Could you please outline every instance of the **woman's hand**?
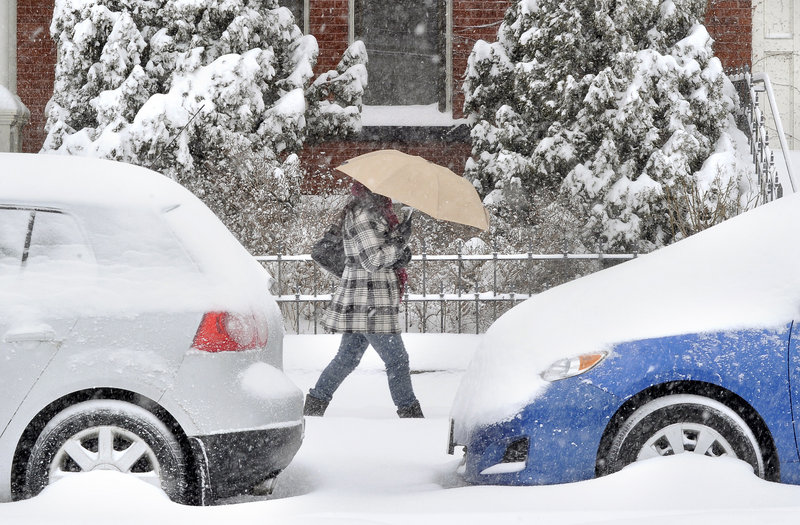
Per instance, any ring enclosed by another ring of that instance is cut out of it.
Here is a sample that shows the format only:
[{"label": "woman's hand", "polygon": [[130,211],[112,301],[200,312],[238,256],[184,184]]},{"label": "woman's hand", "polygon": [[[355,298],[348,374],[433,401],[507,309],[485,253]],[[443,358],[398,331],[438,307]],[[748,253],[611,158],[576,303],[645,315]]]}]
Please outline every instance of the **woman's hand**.
[{"label": "woman's hand", "polygon": [[406,267],[411,260],[412,256],[411,249],[406,245],[400,256],[393,266],[393,269],[403,268]]},{"label": "woman's hand", "polygon": [[395,234],[402,239],[402,244],[407,244],[412,232],[412,218],[410,215],[405,221],[399,224],[395,230]]}]

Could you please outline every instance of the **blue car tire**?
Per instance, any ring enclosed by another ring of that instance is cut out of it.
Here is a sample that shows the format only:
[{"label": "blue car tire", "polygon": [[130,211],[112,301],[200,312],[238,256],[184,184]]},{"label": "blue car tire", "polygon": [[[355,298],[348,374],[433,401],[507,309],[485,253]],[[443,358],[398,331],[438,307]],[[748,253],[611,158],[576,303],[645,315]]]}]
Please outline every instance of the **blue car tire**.
[{"label": "blue car tire", "polygon": [[605,460],[605,473],[615,472],[636,461],[658,456],[666,456],[681,453],[694,453],[712,457],[725,456],[737,458],[750,464],[755,474],[765,478],[765,463],[760,445],[754,433],[744,420],[733,409],[718,401],[694,394],[674,394],[654,399],[641,406],[623,423],[613,439]]}]

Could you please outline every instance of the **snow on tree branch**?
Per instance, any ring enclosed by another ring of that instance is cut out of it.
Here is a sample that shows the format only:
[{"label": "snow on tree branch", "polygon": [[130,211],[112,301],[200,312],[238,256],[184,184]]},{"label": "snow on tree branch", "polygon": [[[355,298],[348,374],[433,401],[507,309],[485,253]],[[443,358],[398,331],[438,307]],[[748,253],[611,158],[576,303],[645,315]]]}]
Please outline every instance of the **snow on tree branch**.
[{"label": "snow on tree branch", "polygon": [[516,0],[507,11],[495,43],[479,42],[473,47],[464,83],[465,107],[471,126],[473,157],[467,165],[467,175],[495,210],[530,206],[532,195],[545,189],[558,190],[573,201],[584,218],[584,238],[601,241],[611,248],[648,250],[672,242],[742,211],[750,203],[753,173],[744,136],[733,124],[732,113],[737,96],[712,50],[712,39],[700,21],[706,2],[699,0],[620,0],[612,3],[599,0]]},{"label": "snow on tree branch", "polygon": [[[42,150],[106,158],[152,167],[176,179],[200,195],[228,225],[243,223],[238,215],[256,210],[263,203],[253,202],[253,191],[235,194],[246,202],[226,202],[216,195],[232,198],[239,169],[259,169],[253,180],[238,181],[250,188],[274,184],[273,174],[283,179],[276,187],[255,192],[263,198],[284,193],[290,181],[299,193],[301,167],[295,154],[308,138],[344,136],[359,129],[363,89],[366,85],[366,51],[359,41],[346,50],[338,70],[325,73],[312,84],[319,49],[315,37],[301,33],[290,11],[271,0],[56,0],[51,31],[58,48],[54,92],[47,106],[47,137]],[[234,229],[241,238],[248,234]]]}]

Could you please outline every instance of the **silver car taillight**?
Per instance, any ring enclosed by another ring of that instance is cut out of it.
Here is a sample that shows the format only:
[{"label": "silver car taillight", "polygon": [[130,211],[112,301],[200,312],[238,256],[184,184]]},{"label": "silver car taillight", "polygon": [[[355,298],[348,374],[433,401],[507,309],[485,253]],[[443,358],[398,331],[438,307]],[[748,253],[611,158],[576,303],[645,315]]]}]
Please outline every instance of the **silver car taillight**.
[{"label": "silver car taillight", "polygon": [[219,352],[248,350],[267,346],[268,333],[266,320],[251,314],[246,315],[227,312],[208,312],[204,316],[199,326],[192,345],[195,349],[208,352]]}]

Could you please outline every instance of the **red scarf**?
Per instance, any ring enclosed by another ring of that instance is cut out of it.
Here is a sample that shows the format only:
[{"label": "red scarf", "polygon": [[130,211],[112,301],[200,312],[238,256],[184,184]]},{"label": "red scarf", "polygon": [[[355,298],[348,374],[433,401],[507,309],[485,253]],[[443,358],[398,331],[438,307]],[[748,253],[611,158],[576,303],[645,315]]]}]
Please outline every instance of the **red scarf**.
[{"label": "red scarf", "polygon": [[[351,193],[357,198],[362,198],[370,194],[376,198],[379,204],[382,200],[383,214],[388,223],[391,230],[394,230],[399,224],[399,220],[393,209],[392,202],[389,198],[372,192],[362,184],[358,182],[354,182],[351,187]],[[406,268],[396,268],[395,272],[398,279],[400,295],[400,301],[402,301],[408,277]]]}]

